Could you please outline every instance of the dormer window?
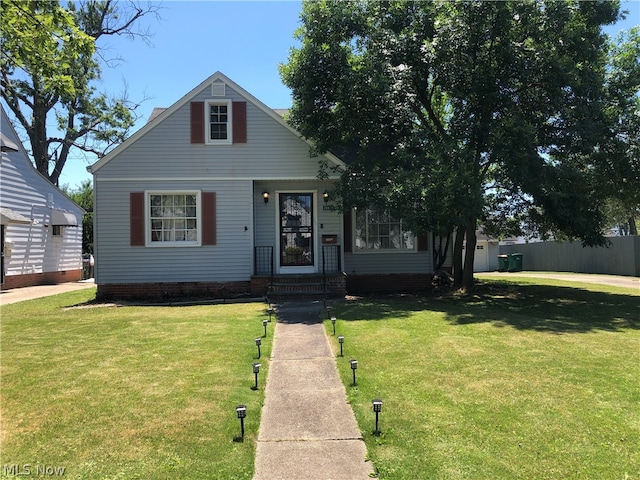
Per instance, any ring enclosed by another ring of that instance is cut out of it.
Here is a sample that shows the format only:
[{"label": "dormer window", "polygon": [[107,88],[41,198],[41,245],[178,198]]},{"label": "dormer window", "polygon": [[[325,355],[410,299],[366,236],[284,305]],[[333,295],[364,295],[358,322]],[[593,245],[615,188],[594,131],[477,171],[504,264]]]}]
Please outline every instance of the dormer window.
[{"label": "dormer window", "polygon": [[212,100],[207,102],[207,143],[214,144],[230,144],[232,137],[232,114],[231,101],[227,100]]}]

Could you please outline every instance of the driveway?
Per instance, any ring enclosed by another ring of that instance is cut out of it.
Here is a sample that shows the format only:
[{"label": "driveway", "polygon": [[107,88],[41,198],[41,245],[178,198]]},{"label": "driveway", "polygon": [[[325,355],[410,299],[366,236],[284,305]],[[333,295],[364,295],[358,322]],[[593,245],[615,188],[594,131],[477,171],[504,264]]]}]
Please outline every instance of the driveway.
[{"label": "driveway", "polygon": [[95,286],[94,279],[84,280],[85,281],[63,283],[52,285],[43,285],[33,286],[4,290],[0,292],[0,305],[5,305],[18,302],[77,290],[89,288]]},{"label": "driveway", "polygon": [[555,279],[565,281],[599,284],[640,290],[640,277],[608,275],[561,272],[542,272],[526,271],[524,272],[483,272],[473,273],[476,278],[497,278],[526,277]]}]

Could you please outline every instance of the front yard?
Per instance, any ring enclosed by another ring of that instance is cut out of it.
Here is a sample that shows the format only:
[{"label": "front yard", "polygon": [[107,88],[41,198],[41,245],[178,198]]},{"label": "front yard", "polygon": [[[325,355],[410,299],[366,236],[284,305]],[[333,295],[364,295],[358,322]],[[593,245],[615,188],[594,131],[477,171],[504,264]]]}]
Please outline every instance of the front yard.
[{"label": "front yard", "polygon": [[[345,335],[344,357],[337,363],[372,459],[381,479],[640,479],[640,291],[516,278],[512,282],[486,281],[471,295],[350,299],[334,305],[337,335]],[[260,388],[255,392],[251,366],[257,354],[254,339],[263,333],[264,304],[169,307],[82,307],[94,294],[87,290],[2,307],[1,343],[2,477],[64,468],[64,479],[227,479],[252,478],[256,441],[274,323],[262,345]],[[234,441],[241,431],[234,406],[247,404],[246,441]],[[371,399],[383,399],[379,435],[375,435]],[[352,387],[351,358],[358,359],[357,386]],[[340,350],[329,320],[325,325],[337,354]]]},{"label": "front yard", "polygon": [[[519,279],[513,282],[486,282],[472,295],[417,298],[362,299],[344,302],[332,311],[337,317],[336,335],[344,335],[344,358],[338,358],[339,369],[373,462],[382,479],[634,479],[640,476],[640,291],[590,285]],[[371,402],[375,397],[383,399],[379,436],[373,434],[375,419]],[[358,359],[357,386],[353,387],[349,358]],[[325,324],[337,355],[340,349],[328,320]]]}]

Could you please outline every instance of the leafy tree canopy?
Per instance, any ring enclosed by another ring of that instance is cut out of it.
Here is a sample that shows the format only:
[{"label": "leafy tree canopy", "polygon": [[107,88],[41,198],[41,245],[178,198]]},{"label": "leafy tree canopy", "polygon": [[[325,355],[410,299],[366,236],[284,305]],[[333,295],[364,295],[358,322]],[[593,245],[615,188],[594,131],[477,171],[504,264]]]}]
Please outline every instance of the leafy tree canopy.
[{"label": "leafy tree canopy", "polygon": [[[535,232],[580,239],[587,245],[602,245],[604,193],[596,174],[603,142],[608,133],[604,91],[608,43],[600,28],[618,19],[618,2],[417,2],[365,0],[352,2],[316,1],[303,3],[302,25],[296,34],[302,46],[292,50],[287,64],[281,66],[282,81],[294,92],[290,122],[314,143],[316,152],[333,151],[349,161],[337,188],[346,205],[384,204],[403,217],[415,232],[457,230],[459,235],[454,254],[454,268],[457,282],[471,287],[476,223],[520,228],[525,220]],[[463,269],[461,255],[464,235],[468,245]]]},{"label": "leafy tree canopy", "polygon": [[100,52],[96,43],[101,36],[116,35],[140,36],[147,39],[148,33],[135,30],[135,23],[145,15],[157,14],[159,8],[152,6],[142,7],[134,2],[118,2],[111,0],[91,0],[84,2],[70,2],[64,7],[56,0],[39,0],[35,1],[3,0],[0,5],[2,46],[0,87],[2,96],[17,121],[27,133],[35,166],[56,185],[73,147],[100,157],[126,138],[135,121],[135,105],[126,98],[126,94],[116,99],[96,90],[95,83],[100,77]]}]

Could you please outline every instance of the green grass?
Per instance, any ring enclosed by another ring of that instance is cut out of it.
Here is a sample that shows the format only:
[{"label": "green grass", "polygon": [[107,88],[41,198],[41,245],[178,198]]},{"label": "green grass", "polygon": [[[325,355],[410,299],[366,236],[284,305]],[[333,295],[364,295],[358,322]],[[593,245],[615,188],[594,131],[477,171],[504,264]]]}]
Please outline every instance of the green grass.
[{"label": "green grass", "polygon": [[[345,335],[344,358],[338,359],[339,370],[368,448],[369,455],[382,479],[640,479],[640,291],[612,287],[520,278],[513,282],[485,281],[471,295],[362,299],[338,303],[333,311],[337,317],[337,334]],[[370,400],[380,397],[384,402],[380,420],[381,435],[373,435],[375,418]],[[350,357],[359,360],[356,388],[351,385]],[[333,348],[339,352],[337,341],[332,337]],[[326,322],[327,333],[331,336],[331,324]]]},{"label": "green grass", "polygon": [[[253,392],[254,379],[251,366],[258,352],[253,339],[262,335],[265,306],[261,304],[235,304],[212,306],[154,307],[117,307],[67,308],[85,303],[96,294],[92,289],[2,307],[2,391],[2,470],[0,476],[11,477],[5,465],[29,466],[32,476],[38,466],[64,467],[67,479],[231,479],[252,477],[260,412],[264,397],[263,381],[266,377],[271,347],[271,334],[262,342],[261,388]],[[234,409],[237,404],[247,404],[245,442],[239,442],[240,426]]]}]

